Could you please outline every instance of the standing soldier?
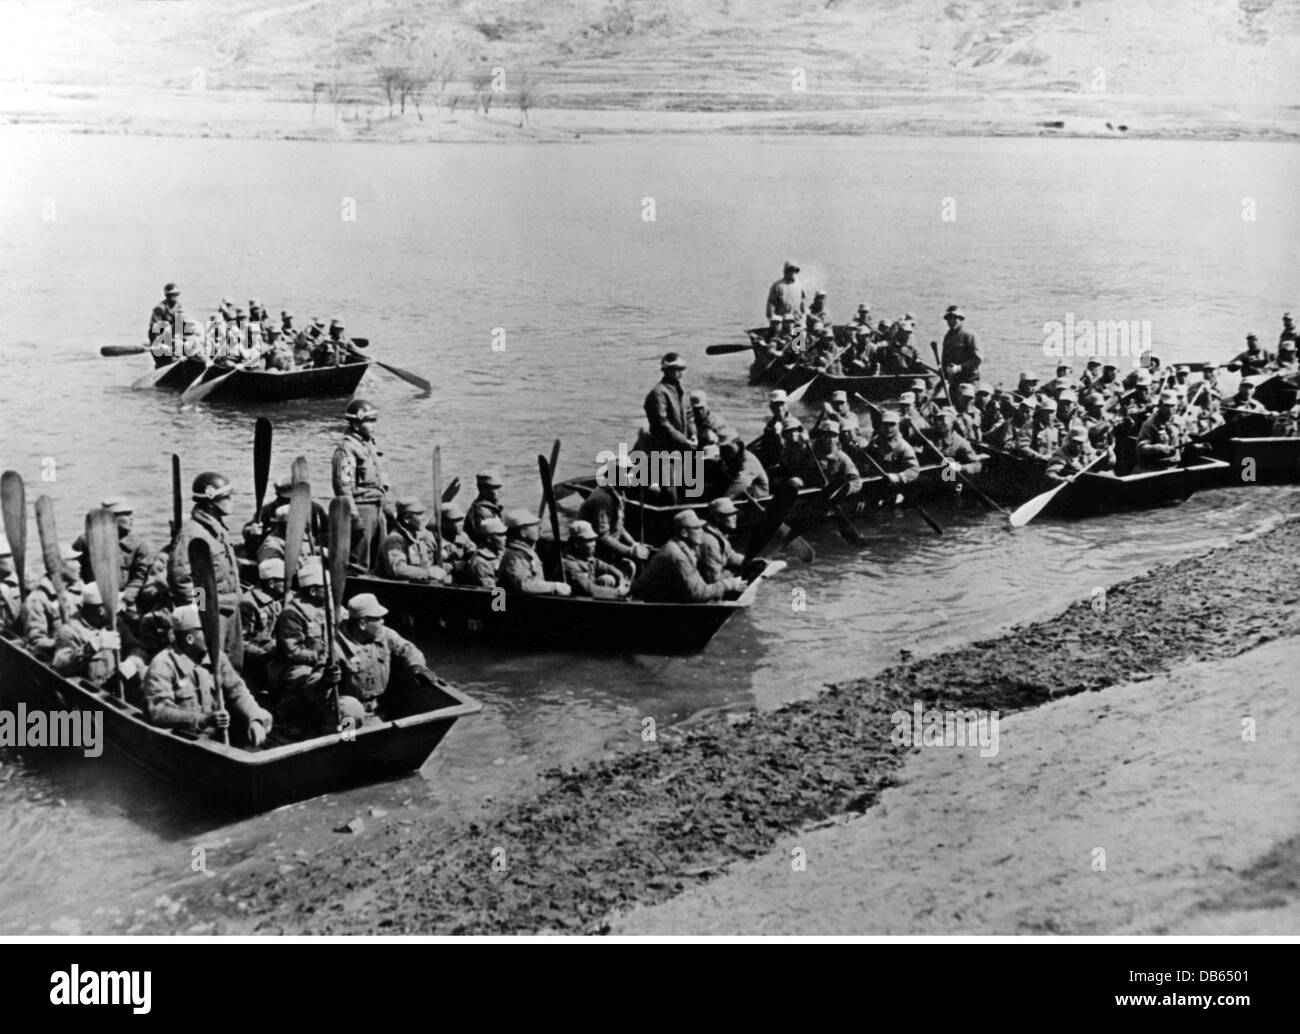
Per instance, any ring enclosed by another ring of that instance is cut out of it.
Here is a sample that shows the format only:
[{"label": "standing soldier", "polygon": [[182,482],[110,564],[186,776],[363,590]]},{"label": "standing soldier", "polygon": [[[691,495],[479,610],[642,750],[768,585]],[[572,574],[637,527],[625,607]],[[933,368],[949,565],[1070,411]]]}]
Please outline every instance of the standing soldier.
[{"label": "standing soldier", "polygon": [[1257,335],[1251,332],[1247,337],[1247,345],[1246,350],[1238,354],[1229,361],[1229,369],[1240,368],[1243,377],[1252,376],[1262,373],[1273,361],[1273,356],[1268,352],[1260,347]]},{"label": "standing soldier", "polygon": [[506,516],[507,544],[497,575],[498,584],[510,592],[530,594],[567,596],[572,593],[566,582],[552,582],[545,578],[543,566],[535,548],[540,537],[539,518],[528,510],[511,510]]},{"label": "standing soldier", "polygon": [[174,335],[175,356],[180,354],[180,340],[182,328],[183,312],[179,302],[179,290],[175,283],[167,283],[164,288],[164,298],[151,310],[147,340],[151,343],[166,330]]},{"label": "standing soldier", "polygon": [[222,650],[229,654],[235,647],[238,630],[235,626],[241,595],[238,573],[238,561],[225,521],[232,511],[231,484],[224,475],[214,472],[204,472],[197,476],[192,485],[193,506],[190,517],[182,525],[169,558],[168,587],[173,607],[178,608],[197,603],[189,556],[189,543],[196,538],[207,542],[211,556],[217,585]]},{"label": "standing soldier", "polygon": [[978,383],[982,359],[975,335],[964,326],[965,316],[959,306],[949,306],[943,317],[948,327],[941,346],[941,365],[950,383]]},{"label": "standing soldier", "polygon": [[1295,342],[1300,339],[1296,329],[1293,317],[1291,312],[1285,312],[1282,317],[1283,329],[1280,334],[1278,342],[1278,349],[1280,353],[1287,342]]},{"label": "standing soldier", "polygon": [[476,480],[478,491],[476,498],[472,502],[464,524],[465,533],[478,545],[483,545],[485,540],[483,525],[487,520],[494,518],[499,520],[503,518],[503,507],[500,501],[500,493],[503,486],[500,476],[495,469],[489,469],[476,474]]},{"label": "standing soldier", "polygon": [[[649,423],[649,447],[660,454],[661,460],[672,464],[668,469],[684,470],[684,454],[697,448],[692,415],[685,402],[681,379],[686,363],[674,352],[668,352],[661,361],[662,378],[645,397],[644,410]],[[678,498],[678,485],[665,485],[675,503]],[[678,462],[671,463],[675,455]]]},{"label": "standing soldier", "polygon": [[353,399],[346,408],[347,429],[333,456],[332,473],[334,495],[351,497],[354,506],[349,566],[355,571],[367,573],[378,568],[380,548],[385,536],[384,517],[391,514],[390,485],[380,462],[381,454],[374,439],[372,430],[378,415],[378,409],[365,399]]},{"label": "standing soldier", "polygon": [[698,570],[703,580],[710,585],[717,583],[726,576],[740,577],[744,556],[732,547],[729,536],[736,531],[739,510],[730,498],[723,497],[710,502],[706,510],[705,521],[699,552]]},{"label": "standing soldier", "polygon": [[630,574],[635,572],[635,566],[628,561],[629,570],[625,571],[596,557],[595,552],[598,536],[596,530],[586,521],[576,520],[570,525],[568,542],[563,558],[566,580],[573,590],[574,595],[605,599],[617,599],[628,595]]},{"label": "standing soldier", "polygon": [[397,505],[397,520],[393,531],[387,536],[383,547],[385,576],[394,579],[425,583],[450,581],[450,576],[439,559],[437,542],[433,535],[421,525],[427,510],[417,498],[400,500]]},{"label": "standing soldier", "polygon": [[797,281],[795,275],[801,271],[793,261],[785,261],[782,278],[770,286],[766,303],[765,316],[770,328],[774,320],[781,321],[785,318],[793,317],[802,322],[806,314],[807,308],[806,291]]},{"label": "standing soldier", "polygon": [[[29,592],[23,604],[21,624],[26,649],[43,661],[51,660],[58,630],[62,622],[62,612],[59,595],[47,574]],[[80,579],[80,551],[70,544],[59,543],[60,557],[63,567],[62,574],[69,598],[80,594],[82,586]]]}]

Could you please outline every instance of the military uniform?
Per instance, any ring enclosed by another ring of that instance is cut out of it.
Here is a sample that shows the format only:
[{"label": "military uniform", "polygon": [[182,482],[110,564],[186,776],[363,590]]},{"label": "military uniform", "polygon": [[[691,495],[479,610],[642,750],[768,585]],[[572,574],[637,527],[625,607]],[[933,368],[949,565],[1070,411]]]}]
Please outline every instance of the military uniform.
[{"label": "military uniform", "polygon": [[846,495],[853,495],[860,491],[863,481],[857,468],[847,455],[837,448],[833,453],[819,458],[818,462],[828,490],[834,491],[844,485],[848,486]]},{"label": "military uniform", "polygon": [[226,527],[219,515],[196,507],[187,521],[183,523],[168,561],[168,588],[173,608],[196,603],[189,557],[189,543],[197,538],[206,541],[211,555],[217,590],[223,651],[233,654],[237,649],[238,637],[235,622],[242,593],[238,572],[238,559]]},{"label": "military uniform", "polygon": [[868,452],[887,473],[899,475],[901,483],[905,484],[913,482],[920,476],[920,465],[915,450],[899,434],[891,438],[880,436],[873,442]]},{"label": "military uniform", "polygon": [[722,599],[727,591],[722,583],[708,584],[700,574],[697,555],[688,545],[676,538],[665,543],[653,556],[642,573],[633,584],[631,594],[637,598],[654,602],[703,602]]},{"label": "military uniform", "polygon": [[[169,647],[157,655],[150,664],[144,678],[143,690],[146,712],[151,723],[160,727],[198,730],[205,716],[216,711],[215,685],[211,672],[174,647]],[[218,671],[225,709],[242,720],[245,726],[257,720],[269,731],[272,723],[271,715],[257,704],[245,683],[222,652],[219,656]]]},{"label": "military uniform", "polygon": [[1174,417],[1162,422],[1157,415],[1152,415],[1142,424],[1137,437],[1137,462],[1133,473],[1142,473],[1168,469],[1178,466],[1181,458],[1181,448],[1186,439],[1185,433]]},{"label": "military uniform", "polygon": [[[597,598],[620,598],[621,594],[618,589],[626,574],[615,566],[595,557],[580,558],[566,552],[563,558],[566,580],[575,595]],[[602,578],[606,580],[607,585],[599,583]]]},{"label": "military uniform", "polygon": [[982,414],[973,404],[957,413],[957,432],[970,443],[974,445],[979,444],[983,436],[983,429]]},{"label": "military uniform", "polygon": [[726,495],[734,499],[744,498],[750,495],[760,498],[764,498],[772,494],[767,474],[760,460],[750,450],[744,449],[740,468],[731,474],[732,479],[725,491]]},{"label": "military uniform", "polygon": [[521,540],[514,540],[507,545],[497,572],[497,583],[509,592],[547,595],[554,593],[554,584],[546,579],[542,563],[534,548]]},{"label": "military uniform", "polygon": [[702,580],[711,585],[716,583],[726,574],[739,574],[744,557],[732,547],[723,530],[711,524],[706,524],[703,530],[703,538],[698,555],[698,570]]},{"label": "military uniform", "polygon": [[16,574],[6,576],[0,583],[0,629],[11,631],[16,631],[20,630],[23,609],[18,580]]},{"label": "military uniform", "polygon": [[497,574],[502,557],[492,551],[490,544],[479,547],[477,551],[468,561],[461,576],[466,585],[492,588],[497,586]]},{"label": "military uniform", "polygon": [[399,523],[385,540],[383,550],[385,576],[394,579],[421,582],[444,582],[450,579],[439,560],[437,543],[432,533],[423,530],[413,533]]},{"label": "military uniform", "polygon": [[365,440],[350,427],[333,453],[332,476],[334,496],[349,496],[355,505],[349,563],[354,569],[369,572],[378,566],[378,553],[383,535],[383,509],[390,485],[380,462],[381,455],[373,438]]},{"label": "military uniform", "polygon": [[[380,712],[383,696],[388,687],[395,665],[432,684],[434,677],[420,651],[411,643],[387,626],[382,626],[374,640],[363,644],[349,637],[345,623],[336,632],[336,642],[342,678],[339,688],[340,697],[351,697],[358,701],[367,715]],[[318,700],[317,704],[328,722],[329,700]]]},{"label": "military uniform", "polygon": [[500,520],[503,515],[503,507],[501,503],[489,500],[480,494],[475,498],[466,515],[464,525],[465,532],[477,545],[482,546],[486,541],[486,537],[482,531],[483,523],[492,518]]},{"label": "military uniform", "polygon": [[963,475],[972,476],[979,474],[982,467],[981,458],[968,440],[954,430],[950,430],[946,435],[939,436],[932,440],[935,446],[945,459],[952,460],[958,464]]},{"label": "military uniform", "polygon": [[255,586],[243,595],[240,606],[245,655],[266,662],[276,653],[276,629],[279,616],[283,608],[283,601],[260,586]]},{"label": "military uniform", "polygon": [[283,608],[276,621],[275,630],[275,654],[268,666],[268,672],[284,700],[303,695],[320,680],[327,657],[327,628],[324,608],[313,603],[305,597],[293,597]]},{"label": "military uniform", "polygon": [[48,661],[52,656],[57,632],[62,622],[62,617],[58,594],[47,577],[43,577],[34,589],[30,590],[23,604],[22,621],[24,646],[38,658]]},{"label": "military uniform", "polygon": [[[79,612],[70,616],[68,622],[60,627],[55,637],[51,666],[61,675],[71,678],[84,677],[97,685],[103,685],[114,673],[114,649],[103,645],[105,629],[92,627]],[[116,630],[120,638],[119,659],[137,657],[142,666],[147,660],[147,653],[131,634],[124,622],[119,618]]]},{"label": "military uniform", "polygon": [[982,359],[980,351],[974,334],[960,324],[946,331],[941,346],[941,365],[945,368],[951,364],[957,365],[961,368],[956,375],[948,378],[951,383],[978,382]]}]

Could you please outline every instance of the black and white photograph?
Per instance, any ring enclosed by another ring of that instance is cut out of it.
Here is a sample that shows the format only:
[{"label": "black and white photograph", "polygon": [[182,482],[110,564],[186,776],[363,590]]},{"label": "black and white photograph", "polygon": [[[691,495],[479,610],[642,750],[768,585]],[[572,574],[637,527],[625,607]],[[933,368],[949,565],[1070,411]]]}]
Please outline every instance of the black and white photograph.
[{"label": "black and white photograph", "polygon": [[[1245,0],[53,0],[0,4],[0,422],[0,939],[74,945],[89,937],[169,943],[455,939],[1013,942],[1239,943],[1300,938],[1300,756],[1294,744],[1300,641],[1300,1]],[[1247,967],[1225,949],[1215,969],[1125,972],[1097,989],[1111,1006],[1251,1007]],[[96,975],[60,970],[47,990],[53,1005],[98,1003]]]}]

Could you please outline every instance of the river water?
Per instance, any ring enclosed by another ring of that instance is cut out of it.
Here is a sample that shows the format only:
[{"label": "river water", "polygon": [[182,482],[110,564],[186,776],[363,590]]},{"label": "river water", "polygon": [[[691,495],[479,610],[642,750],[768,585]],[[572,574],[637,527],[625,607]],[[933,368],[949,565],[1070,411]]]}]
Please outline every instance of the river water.
[{"label": "river water", "polygon": [[[1,463],[53,498],[65,529],[109,492],[136,500],[138,530],[159,540],[167,527],[170,453],[181,454],[187,479],[203,468],[228,471],[251,511],[251,436],[256,415],[274,419],[277,472],[301,452],[322,481],[341,425],[342,402],[300,403],[252,410],[216,405],[180,408],[176,396],[128,389],[147,360],[99,358],[99,345],[139,343],[164,280],[178,281],[185,305],[206,317],[223,295],[346,322],[382,360],[422,373],[436,385],[428,399],[382,371],[369,373],[361,391],[382,408],[378,433],[398,489],[428,497],[430,447],[442,445],[445,472],[472,487],[474,470],[492,464],[503,470],[507,505],[537,506],[536,456],[561,436],[560,476],[589,472],[597,452],[631,439],[663,351],[687,356],[686,386],[707,389],[715,411],[746,432],[761,426],[763,391],[745,386],[746,356],[705,357],[703,348],[758,322],[767,287],[791,256],[841,320],[867,300],[880,318],[915,312],[920,343],[942,336],[941,312],[957,301],[985,347],[987,379],[1012,382],[1026,365],[1050,376],[1042,329],[1047,320],[1150,320],[1155,351],[1166,359],[1225,358],[1252,329],[1273,341],[1282,309],[1294,306],[1300,148],[1282,144],[996,139],[656,139],[564,145],[364,145],[38,134],[0,131],[0,269],[4,306]],[[695,658],[525,653],[420,640],[438,670],[485,703],[483,713],[458,725],[419,775],[232,824],[121,763],[0,754],[0,932],[100,929],[129,896],[170,888],[189,874],[193,845],[210,845],[222,863],[337,837],[330,829],[355,814],[463,813],[527,787],[540,770],[600,756],[641,733],[643,717],[673,722],[709,706],[778,706],[834,681],[1035,619],[1158,562],[1216,544],[1296,506],[1292,488],[1204,492],[1179,508],[1072,523],[1041,521],[1014,535],[979,510],[936,512],[947,533],[940,539],[905,510],[865,529],[871,545],[855,551],[826,528],[811,534],[818,562],[792,568]],[[807,609],[794,609],[792,589],[805,590]]]}]

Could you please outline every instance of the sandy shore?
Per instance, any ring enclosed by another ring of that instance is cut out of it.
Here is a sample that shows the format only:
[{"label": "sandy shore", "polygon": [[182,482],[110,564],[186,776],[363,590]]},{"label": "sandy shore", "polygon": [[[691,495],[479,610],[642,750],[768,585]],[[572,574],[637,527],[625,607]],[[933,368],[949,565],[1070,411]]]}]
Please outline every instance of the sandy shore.
[{"label": "sandy shore", "polygon": [[[1300,633],[1300,516],[1262,533],[1108,588],[1104,610],[1084,599],[1054,618],[839,686],[775,712],[707,712],[644,743],[636,727],[610,759],[544,774],[535,790],[447,824],[413,812],[376,822],[364,835],[295,851],[295,858],[253,857],[210,880],[190,880],[110,921],[89,919],[82,932],[486,933],[704,930],[711,914],[727,929],[902,932],[1191,930],[1218,923],[1241,932],[1290,925],[1296,906],[1295,852],[1283,842],[1300,834],[1287,681]],[[1006,722],[1005,743],[990,762],[945,750],[912,751],[891,741],[891,713],[923,707],[995,709]],[[808,864],[797,893],[818,896],[814,907],[769,892],[769,881],[789,881],[792,847],[805,847]],[[1246,746],[1239,734],[1243,716],[1255,719],[1256,741]],[[1106,849],[1106,872],[1091,870],[1096,847]]]}]

